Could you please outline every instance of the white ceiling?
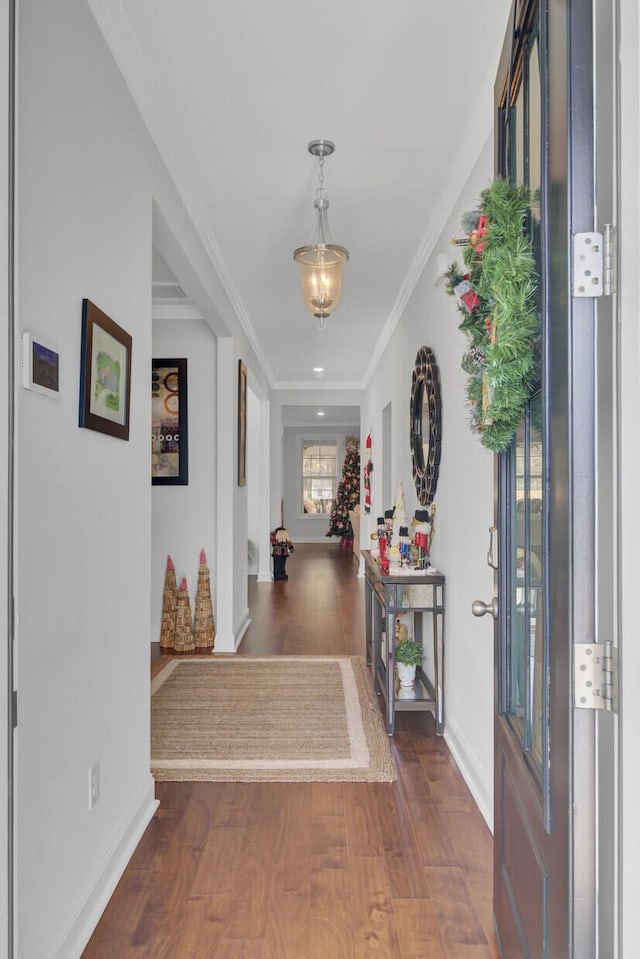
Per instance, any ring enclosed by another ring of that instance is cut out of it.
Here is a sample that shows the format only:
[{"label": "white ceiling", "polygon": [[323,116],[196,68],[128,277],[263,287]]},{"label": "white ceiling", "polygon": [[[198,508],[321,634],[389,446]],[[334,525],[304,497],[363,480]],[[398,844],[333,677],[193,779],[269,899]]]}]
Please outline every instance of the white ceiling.
[{"label": "white ceiling", "polygon": [[311,425],[323,429],[359,429],[360,417],[360,410],[358,406],[333,405],[329,402],[310,405],[282,405],[281,410],[282,426],[287,427],[307,427]]},{"label": "white ceiling", "polygon": [[[313,366],[325,367],[324,386],[362,388],[420,273],[461,187],[491,129],[493,81],[511,0],[329,0],[319,5],[290,0],[88,0],[142,114],[210,254],[237,317],[252,341],[272,387],[317,389]],[[303,308],[293,250],[310,239],[318,166],[307,152],[308,141],[322,137],[336,141],[336,152],[325,164],[331,238],[351,251],[344,275],[342,300],[322,333]]]}]

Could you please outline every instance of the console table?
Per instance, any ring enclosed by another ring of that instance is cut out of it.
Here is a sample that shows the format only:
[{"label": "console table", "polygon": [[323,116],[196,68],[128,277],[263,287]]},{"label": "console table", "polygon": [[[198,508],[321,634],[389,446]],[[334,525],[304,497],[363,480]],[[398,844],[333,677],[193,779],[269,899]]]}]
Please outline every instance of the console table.
[{"label": "console table", "polygon": [[[398,571],[391,575],[383,573],[377,560],[369,550],[363,550],[365,573],[365,622],[367,663],[371,670],[375,690],[384,696],[386,707],[387,733],[393,736],[396,711],[405,710],[419,711],[430,710],[434,715],[437,735],[444,733],[444,644],[445,578],[442,574],[408,570],[404,572]],[[434,674],[434,683],[420,666],[416,671],[416,690],[414,698],[398,698],[396,691],[395,660],[396,638],[396,616],[413,612],[415,641],[423,645],[422,628],[423,613],[430,613],[432,618],[432,647]],[[385,625],[386,644],[383,650],[383,621]],[[415,591],[409,587],[421,587]]]}]

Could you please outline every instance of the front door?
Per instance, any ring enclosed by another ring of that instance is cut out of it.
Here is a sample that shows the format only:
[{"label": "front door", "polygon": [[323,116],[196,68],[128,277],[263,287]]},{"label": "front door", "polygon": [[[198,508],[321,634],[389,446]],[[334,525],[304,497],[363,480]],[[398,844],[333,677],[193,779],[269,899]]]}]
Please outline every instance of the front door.
[{"label": "front door", "polygon": [[594,300],[571,297],[570,235],[593,229],[593,162],[591,0],[515,0],[496,83],[496,173],[529,187],[532,198],[528,227],[537,257],[541,330],[540,383],[509,450],[496,459],[497,579],[494,856],[494,914],[503,959],[587,959],[595,955],[594,781],[585,771],[593,770],[594,723],[591,714],[572,708],[572,643],[594,641],[595,618],[594,341]]}]

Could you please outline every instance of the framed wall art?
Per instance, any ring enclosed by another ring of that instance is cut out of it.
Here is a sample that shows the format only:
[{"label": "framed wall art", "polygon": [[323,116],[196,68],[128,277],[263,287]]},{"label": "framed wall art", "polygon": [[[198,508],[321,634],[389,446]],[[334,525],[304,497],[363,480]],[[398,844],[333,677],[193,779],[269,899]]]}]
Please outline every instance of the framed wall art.
[{"label": "framed wall art", "polygon": [[132,337],[88,299],[83,299],[82,314],[82,335],[80,377],[79,426],[98,431],[125,440],[129,439],[130,394]]},{"label": "framed wall art", "polygon": [[187,358],[152,359],[152,485],[188,485],[188,411],[187,388]]},{"label": "framed wall art", "polygon": [[424,346],[419,349],[412,374],[410,408],[410,441],[413,469],[413,477],[419,502],[425,506],[430,506],[434,499],[438,480],[441,450],[442,426],[442,417],[440,379],[439,372],[433,351],[428,347]]},{"label": "framed wall art", "polygon": [[54,398],[59,398],[60,382],[60,354],[55,344],[32,332],[25,331],[22,336],[22,384],[24,388]]},{"label": "framed wall art", "polygon": [[247,418],[247,370],[245,365],[240,359],[239,363],[238,384],[238,460],[237,464],[238,476],[238,486],[246,486],[246,440]]}]

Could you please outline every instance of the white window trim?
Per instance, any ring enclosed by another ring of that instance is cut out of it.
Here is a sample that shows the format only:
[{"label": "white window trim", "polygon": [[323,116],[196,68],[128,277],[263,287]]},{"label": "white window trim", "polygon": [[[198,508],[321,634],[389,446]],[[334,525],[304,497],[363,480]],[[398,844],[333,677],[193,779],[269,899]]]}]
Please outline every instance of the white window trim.
[{"label": "white window trim", "polygon": [[330,513],[305,513],[303,503],[303,478],[302,471],[303,449],[305,445],[326,445],[336,443],[336,472],[335,476],[336,490],[340,479],[345,450],[345,436],[340,433],[316,435],[302,433],[299,437],[297,464],[298,474],[297,478],[298,514],[297,519],[306,521],[315,522],[321,521],[326,525],[330,518]]}]

